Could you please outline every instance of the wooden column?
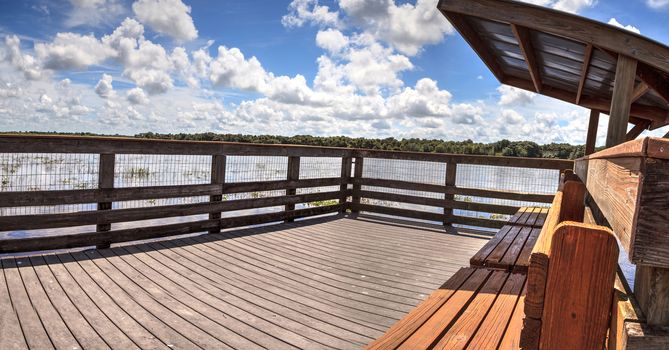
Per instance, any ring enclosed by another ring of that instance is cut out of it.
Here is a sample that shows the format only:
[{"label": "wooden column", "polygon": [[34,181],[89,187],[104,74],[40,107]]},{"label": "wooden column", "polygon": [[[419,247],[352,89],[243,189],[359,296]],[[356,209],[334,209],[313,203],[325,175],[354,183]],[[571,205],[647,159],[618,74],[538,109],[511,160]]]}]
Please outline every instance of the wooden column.
[{"label": "wooden column", "polygon": [[352,161],[352,157],[343,157],[341,167],[341,175],[342,183],[340,186],[340,190],[342,194],[338,202],[342,205],[340,213],[344,214],[347,209],[347,197],[346,192],[348,189],[348,185],[351,181]]},{"label": "wooden column", "polygon": [[[637,265],[634,289],[634,293],[641,309],[646,317],[647,323],[654,326],[669,326],[669,269],[657,267],[641,265]],[[659,230],[657,234],[662,234]]]},{"label": "wooden column", "polygon": [[[296,156],[289,156],[288,159],[287,180],[291,181],[295,181],[299,180],[300,166],[300,157]],[[286,196],[295,195],[296,193],[296,188],[290,188],[286,190]],[[285,211],[291,211],[295,210],[295,204],[285,204]],[[293,222],[295,219],[288,219],[284,222]]]},{"label": "wooden column", "polygon": [[[221,185],[220,190],[221,194],[218,194],[210,196],[210,202],[218,202],[222,201],[223,196],[222,195],[222,186],[225,182],[226,162],[226,155],[212,155],[211,174],[211,183]],[[221,220],[221,213],[219,212],[217,213],[209,213],[209,220]],[[209,233],[219,233],[221,229],[219,224],[219,227],[211,230],[210,229]]]},{"label": "wooden column", "polygon": [[358,215],[359,211],[357,208],[361,201],[361,196],[360,194],[362,186],[358,183],[355,183],[355,180],[360,181],[363,176],[363,169],[364,159],[361,157],[355,157],[354,180],[352,202],[352,208],[351,212]]},{"label": "wooden column", "polygon": [[[452,226],[454,220],[453,216],[453,212],[452,203],[454,199],[454,194],[450,193],[445,193],[444,219],[444,225],[448,226]],[[448,189],[454,189],[456,184],[457,170],[457,163],[447,163],[446,173],[445,184]]]},{"label": "wooden column", "polygon": [[637,61],[620,53],[618,57],[614,87],[612,98],[610,116],[606,144],[607,148],[625,142],[635,84],[637,65]]},{"label": "wooden column", "polygon": [[594,153],[595,149],[599,120],[600,112],[596,110],[591,110],[587,135],[585,151],[585,155],[589,155]]},{"label": "wooden column", "polygon": [[[101,189],[112,189],[114,185],[115,155],[116,154],[100,154],[99,158],[98,187]],[[105,224],[96,224],[96,232],[105,232],[111,230],[111,224],[105,222]],[[97,210],[112,210],[112,202],[103,202],[97,204]],[[110,243],[97,244],[97,249],[106,249],[110,247]]]}]

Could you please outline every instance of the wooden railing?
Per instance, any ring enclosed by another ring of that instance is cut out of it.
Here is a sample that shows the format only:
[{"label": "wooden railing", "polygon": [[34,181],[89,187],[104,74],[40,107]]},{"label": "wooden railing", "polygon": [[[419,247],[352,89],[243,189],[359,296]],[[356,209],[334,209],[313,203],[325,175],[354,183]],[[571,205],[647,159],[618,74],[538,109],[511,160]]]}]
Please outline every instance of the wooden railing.
[{"label": "wooden railing", "polygon": [[[488,198],[527,202],[551,203],[553,194],[524,191],[503,191],[486,188],[466,188],[456,186],[459,165],[481,165],[485,166],[542,169],[555,173],[555,190],[559,179],[559,170],[573,168],[573,161],[400,152],[302,146],[148,140],[125,138],[109,138],[0,135],[0,154],[98,154],[97,188],[54,190],[26,188],[0,190],[0,208],[73,205],[97,203],[97,209],[49,213],[33,212],[0,216],[1,232],[62,228],[89,225],[96,227],[90,231],[46,236],[28,236],[0,239],[0,253],[17,252],[92,246],[106,247],[113,243],[201,232],[218,232],[224,228],[293,220],[300,218],[338,212],[370,212],[454,224],[494,228],[501,227],[503,221],[489,218],[459,216],[456,211],[461,210],[499,214],[512,214],[519,209],[517,205],[484,203],[471,198]],[[211,156],[210,183],[114,188],[118,155],[140,155]],[[286,157],[286,172],[282,179],[261,180],[250,182],[227,181],[229,156],[254,157]],[[339,176],[301,178],[300,165],[305,158],[318,158],[337,159]],[[398,161],[415,161],[410,165],[418,168],[433,164],[445,165],[444,173],[432,169],[429,177],[444,179],[440,184],[426,182],[406,174],[396,177],[393,166]],[[208,196],[209,200],[196,203],[113,209],[115,202],[189,197]],[[194,221],[126,228],[113,227],[118,223],[188,216],[209,215]],[[281,206],[284,210],[222,217],[220,213]],[[365,162],[388,162],[387,173],[379,176],[373,172],[365,172]],[[285,194],[234,199],[225,199],[228,195],[285,190]],[[435,211],[421,211],[386,205],[399,203],[432,207]],[[295,207],[305,203],[314,205]]]}]

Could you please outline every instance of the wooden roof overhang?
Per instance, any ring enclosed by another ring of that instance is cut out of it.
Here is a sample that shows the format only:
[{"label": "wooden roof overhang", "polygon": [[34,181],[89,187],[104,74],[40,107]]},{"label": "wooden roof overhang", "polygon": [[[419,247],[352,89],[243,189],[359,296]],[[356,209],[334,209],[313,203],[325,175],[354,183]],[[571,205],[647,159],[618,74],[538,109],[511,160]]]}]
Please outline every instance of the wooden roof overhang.
[{"label": "wooden roof overhang", "polygon": [[[623,136],[635,138],[645,129],[655,129],[669,124],[669,47],[657,42],[620,28],[564,12],[510,0],[440,0],[438,8],[477,53],[501,83],[541,94],[610,115],[623,114],[626,120],[620,122]],[[626,136],[628,121],[636,125]],[[621,86],[625,84],[616,92],[616,80]]]}]

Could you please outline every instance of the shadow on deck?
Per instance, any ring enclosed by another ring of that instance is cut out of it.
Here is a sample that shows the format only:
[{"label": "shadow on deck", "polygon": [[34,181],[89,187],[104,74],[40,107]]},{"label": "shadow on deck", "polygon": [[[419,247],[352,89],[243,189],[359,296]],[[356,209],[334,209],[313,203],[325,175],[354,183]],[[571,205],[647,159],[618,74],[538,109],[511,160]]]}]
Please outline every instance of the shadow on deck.
[{"label": "shadow on deck", "polygon": [[96,348],[207,348],[211,349],[359,348],[381,335],[462,266],[467,266],[470,257],[487,242],[486,235],[445,233],[443,227],[367,217],[351,218],[338,216],[263,227],[231,230],[218,234],[197,236],[98,250],[3,259],[0,280],[0,348]]}]

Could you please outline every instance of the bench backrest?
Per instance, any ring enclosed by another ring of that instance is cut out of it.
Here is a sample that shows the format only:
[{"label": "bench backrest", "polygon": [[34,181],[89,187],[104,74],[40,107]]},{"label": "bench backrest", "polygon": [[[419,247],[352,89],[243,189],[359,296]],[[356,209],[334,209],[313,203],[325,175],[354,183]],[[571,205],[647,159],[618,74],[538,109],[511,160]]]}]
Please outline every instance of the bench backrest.
[{"label": "bench backrest", "polygon": [[605,227],[583,224],[585,187],[573,174],[567,173],[556,195],[545,223],[532,253],[528,270],[527,293],[525,301],[525,316],[522,340],[523,349],[601,349],[604,343],[608,326],[618,254],[617,242],[612,232]]}]

